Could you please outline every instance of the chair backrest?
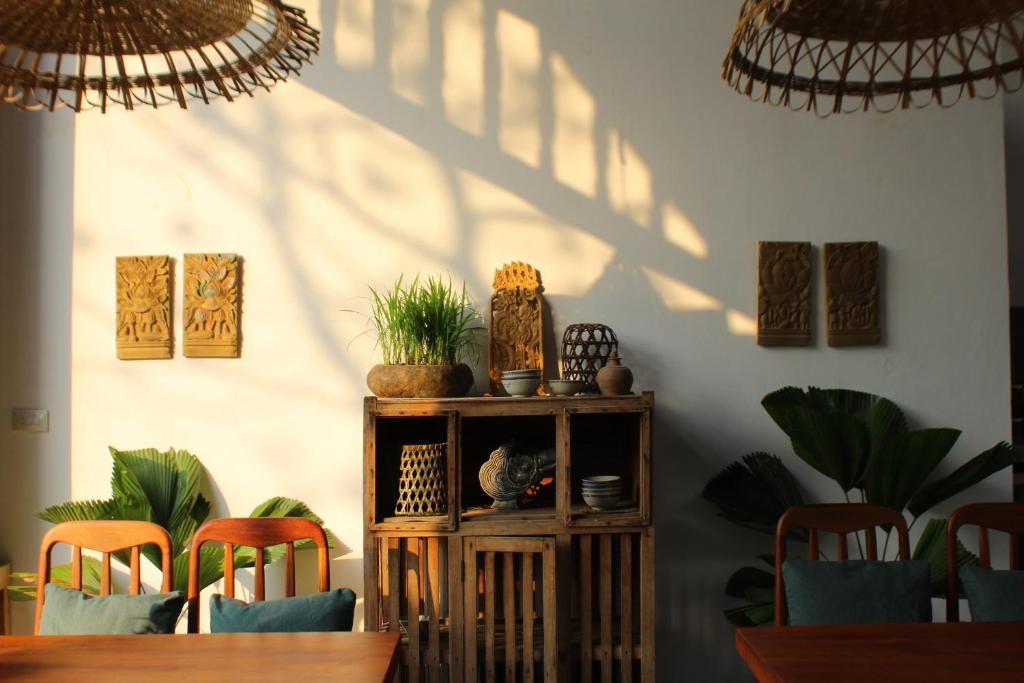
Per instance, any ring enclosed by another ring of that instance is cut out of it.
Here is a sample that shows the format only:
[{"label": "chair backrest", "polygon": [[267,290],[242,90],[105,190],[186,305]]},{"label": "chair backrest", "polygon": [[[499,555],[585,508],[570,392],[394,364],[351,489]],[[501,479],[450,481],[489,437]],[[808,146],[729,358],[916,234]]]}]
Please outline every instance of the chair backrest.
[{"label": "chair backrest", "polygon": [[224,518],[210,521],[201,526],[194,535],[190,554],[188,592],[188,625],[190,633],[199,633],[199,603],[200,549],[207,542],[224,543],[224,592],[227,597],[234,597],[234,545],[255,548],[255,576],[253,597],[257,601],[265,601],[265,569],[264,550],[271,546],[286,544],[286,564],[285,593],[287,597],[295,597],[295,542],[310,539],[318,548],[318,585],[321,592],[330,590],[330,573],[327,536],[323,528],[314,521],[303,518]]},{"label": "chair backrest", "polygon": [[791,530],[804,527],[809,533],[808,559],[819,560],[819,545],[818,532],[838,534],[839,561],[849,559],[847,534],[864,531],[867,560],[878,560],[876,527],[891,527],[897,531],[899,558],[906,561],[910,558],[909,539],[906,522],[901,513],[885,506],[855,503],[795,506],[786,511],[779,520],[776,535],[775,570],[775,625],[780,626],[788,624],[788,616],[782,566],[786,558],[786,539]]},{"label": "chair backrest", "polygon": [[955,622],[959,620],[959,578],[956,548],[957,534],[960,527],[970,525],[979,526],[979,565],[985,568],[991,569],[991,556],[989,542],[989,529],[1007,533],[1009,537],[1010,570],[1019,570],[1019,540],[1024,531],[1024,503],[978,503],[960,507],[950,517],[947,529],[947,621]]},{"label": "chair backrest", "polygon": [[163,580],[161,591],[169,592],[173,584],[173,555],[171,538],[164,528],[151,522],[102,520],[104,521],[76,521],[57,524],[46,532],[41,544],[38,561],[37,600],[34,630],[38,634],[45,597],[45,586],[51,578],[51,552],[54,546],[61,543],[72,545],[72,574],[71,587],[76,590],[82,590],[82,548],[102,552],[101,565],[100,595],[109,595],[111,591],[111,553],[131,548],[129,594],[138,595],[141,589],[140,566],[140,555],[142,546],[153,544],[161,550]]}]

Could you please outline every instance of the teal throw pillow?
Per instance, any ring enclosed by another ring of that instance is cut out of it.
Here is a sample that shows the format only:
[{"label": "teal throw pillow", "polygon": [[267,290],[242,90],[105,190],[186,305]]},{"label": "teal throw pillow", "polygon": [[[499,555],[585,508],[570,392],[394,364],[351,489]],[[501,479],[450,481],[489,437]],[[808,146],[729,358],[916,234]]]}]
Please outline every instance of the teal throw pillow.
[{"label": "teal throw pillow", "polygon": [[180,613],[186,600],[184,593],[180,591],[156,594],[95,596],[47,583],[45,590],[45,597],[39,630],[39,635],[93,635],[173,633]]},{"label": "teal throw pillow", "polygon": [[960,567],[959,573],[968,600],[972,622],[1024,621],[1024,571],[994,570],[973,566]]},{"label": "teal throw pillow", "polygon": [[210,598],[210,630],[214,633],[241,632],[287,632],[352,631],[356,596],[352,590],[344,588],[310,595],[248,604],[218,594]]},{"label": "teal throw pillow", "polygon": [[896,624],[895,623],[931,622],[931,576],[929,563],[924,561],[887,562],[860,560],[834,562],[802,560],[785,560],[782,568],[790,625]]}]

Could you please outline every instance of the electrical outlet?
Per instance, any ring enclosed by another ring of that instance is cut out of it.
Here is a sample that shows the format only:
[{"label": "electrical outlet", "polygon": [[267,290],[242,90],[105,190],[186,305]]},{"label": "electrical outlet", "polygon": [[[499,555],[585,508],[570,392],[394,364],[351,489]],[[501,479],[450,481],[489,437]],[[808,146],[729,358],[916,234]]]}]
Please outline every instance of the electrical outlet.
[{"label": "electrical outlet", "polygon": [[12,410],[12,430],[36,433],[44,433],[49,431],[49,415],[48,410],[44,409],[22,408],[16,408]]}]

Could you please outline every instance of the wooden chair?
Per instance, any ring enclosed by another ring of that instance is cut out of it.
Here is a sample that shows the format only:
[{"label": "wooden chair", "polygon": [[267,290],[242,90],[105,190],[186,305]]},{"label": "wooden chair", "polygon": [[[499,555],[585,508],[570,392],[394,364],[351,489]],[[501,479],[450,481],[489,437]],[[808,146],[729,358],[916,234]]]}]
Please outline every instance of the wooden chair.
[{"label": "wooden chair", "polygon": [[214,542],[224,543],[224,594],[230,598],[234,598],[234,545],[255,548],[255,575],[254,600],[265,601],[265,572],[264,549],[271,546],[286,544],[286,565],[285,592],[287,597],[295,597],[295,564],[294,545],[296,541],[310,539],[316,544],[318,553],[318,579],[319,591],[324,592],[330,590],[330,573],[327,536],[323,528],[311,520],[303,518],[224,518],[210,521],[201,526],[194,535],[190,554],[188,592],[188,629],[190,633],[199,633],[199,600],[200,550],[205,543]]},{"label": "wooden chair", "polygon": [[1019,569],[1019,538],[1024,532],[1024,503],[980,503],[966,505],[957,509],[950,517],[947,529],[947,622],[959,622],[959,577],[956,550],[957,533],[960,527],[970,525],[979,526],[979,566],[991,569],[991,559],[989,543],[989,529],[1008,533],[1010,540],[1009,550],[1011,571]]},{"label": "wooden chair", "polygon": [[45,587],[51,576],[51,552],[54,546],[61,543],[72,545],[72,578],[71,587],[75,590],[82,590],[82,548],[102,552],[101,567],[100,595],[109,595],[111,591],[111,553],[131,548],[129,594],[138,595],[141,589],[140,566],[141,546],[152,544],[160,548],[162,560],[162,592],[169,592],[173,585],[173,562],[172,541],[167,531],[155,523],[139,521],[106,521],[77,521],[61,523],[48,530],[41,543],[38,562],[37,597],[34,632],[38,635],[45,598]]},{"label": "wooden chair", "polygon": [[899,559],[910,560],[909,538],[906,522],[901,513],[885,506],[866,504],[842,504],[793,506],[783,514],[778,523],[776,537],[775,568],[775,626],[787,626],[788,616],[782,566],[786,558],[786,538],[793,528],[806,528],[809,533],[809,560],[819,560],[818,531],[838,534],[839,560],[849,559],[847,534],[864,531],[867,559],[876,561],[878,557],[875,529],[880,526],[892,527],[897,531]]}]

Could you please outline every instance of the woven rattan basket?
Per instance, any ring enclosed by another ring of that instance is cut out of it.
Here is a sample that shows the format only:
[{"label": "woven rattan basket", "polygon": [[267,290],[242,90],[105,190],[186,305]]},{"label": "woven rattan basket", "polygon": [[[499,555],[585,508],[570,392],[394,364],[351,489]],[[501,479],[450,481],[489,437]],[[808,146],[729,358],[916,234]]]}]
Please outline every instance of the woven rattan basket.
[{"label": "woven rattan basket", "polygon": [[297,72],[319,49],[319,33],[308,25],[304,11],[273,0],[0,0],[0,94],[3,100],[24,109],[53,109],[64,104],[78,111],[95,106],[105,111],[109,107],[157,106],[173,102],[184,108],[190,97],[208,102],[217,96],[229,100],[267,88]]},{"label": "woven rattan basket", "polygon": [[950,107],[963,97],[986,98],[1021,88],[1024,65],[1024,0],[745,0],[724,66],[724,78],[734,89],[758,101],[816,112],[820,115],[871,109],[881,111],[937,104]]},{"label": "woven rattan basket", "polygon": [[448,513],[446,478],[447,456],[447,443],[419,445],[404,445],[402,449],[398,498],[394,513],[399,516],[421,516],[442,515]]}]

